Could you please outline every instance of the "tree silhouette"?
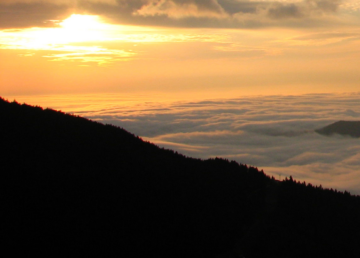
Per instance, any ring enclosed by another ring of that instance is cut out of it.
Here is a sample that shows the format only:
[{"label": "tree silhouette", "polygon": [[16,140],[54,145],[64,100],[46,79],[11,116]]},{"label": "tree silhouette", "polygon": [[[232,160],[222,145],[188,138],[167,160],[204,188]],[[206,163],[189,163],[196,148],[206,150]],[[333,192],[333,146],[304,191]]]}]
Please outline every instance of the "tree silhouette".
[{"label": "tree silhouette", "polygon": [[219,158],[203,160],[190,158],[147,142],[121,128],[111,125],[106,125],[61,112],[7,101],[0,99],[0,140],[2,149],[0,183],[0,196],[2,211],[1,230],[4,248],[11,250],[14,256],[26,255],[76,257],[221,257],[234,254],[243,255],[248,258],[273,257],[358,257],[360,250],[357,243],[360,239],[360,199],[346,191],[342,192],[296,181],[291,177],[283,181],[278,181],[253,167]]}]

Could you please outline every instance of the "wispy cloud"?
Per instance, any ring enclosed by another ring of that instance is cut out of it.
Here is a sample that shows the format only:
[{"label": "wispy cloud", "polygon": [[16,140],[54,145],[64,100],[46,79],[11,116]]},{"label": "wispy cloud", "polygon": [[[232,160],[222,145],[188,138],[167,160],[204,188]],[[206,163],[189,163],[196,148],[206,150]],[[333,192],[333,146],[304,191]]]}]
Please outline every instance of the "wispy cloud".
[{"label": "wispy cloud", "polygon": [[123,50],[116,50],[106,49],[98,47],[74,47],[72,48],[70,47],[59,50],[67,52],[69,53],[55,54],[46,55],[43,57],[48,58],[52,61],[79,61],[83,63],[96,63],[100,65],[107,64],[119,61],[127,61],[137,54],[132,52]]},{"label": "wispy cloud", "polygon": [[[221,32],[210,34],[209,32],[205,33],[188,32],[180,31],[169,33],[169,31],[164,29],[157,29],[138,27],[112,25],[98,22],[98,16],[91,16],[73,15],[63,22],[59,22],[59,27],[55,28],[38,28],[16,29],[8,29],[0,31],[0,49],[15,50],[25,50],[32,51],[32,56],[37,51],[47,51],[48,53],[42,56],[54,61],[69,61],[90,62],[100,64],[107,64],[119,61],[124,61],[131,60],[137,57],[139,53],[136,49],[137,44],[166,43],[201,43],[228,44],[229,36]],[[244,55],[251,54],[251,50],[244,51]],[[76,18],[80,24],[73,23]]]}]

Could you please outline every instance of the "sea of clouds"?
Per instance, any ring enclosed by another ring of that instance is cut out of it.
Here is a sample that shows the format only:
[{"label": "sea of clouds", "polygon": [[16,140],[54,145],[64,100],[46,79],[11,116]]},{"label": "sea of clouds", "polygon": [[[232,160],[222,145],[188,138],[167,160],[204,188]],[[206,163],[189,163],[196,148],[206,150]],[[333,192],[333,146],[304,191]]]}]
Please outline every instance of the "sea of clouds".
[{"label": "sea of clouds", "polygon": [[360,119],[360,92],[351,94],[314,94],[295,96],[269,96],[241,97],[230,99],[218,99],[202,101],[188,101],[146,102],[117,98],[103,98],[96,101],[91,100],[80,105],[73,105],[69,102],[67,107],[62,107],[68,112],[83,116],[103,123],[116,125],[162,147],[173,149],[187,156],[201,158],[220,157],[255,166],[278,179],[283,179],[290,176],[297,180],[340,190],[347,190],[354,194],[360,194],[360,139],[337,135],[331,137],[320,135],[313,131],[340,120],[354,121]]}]

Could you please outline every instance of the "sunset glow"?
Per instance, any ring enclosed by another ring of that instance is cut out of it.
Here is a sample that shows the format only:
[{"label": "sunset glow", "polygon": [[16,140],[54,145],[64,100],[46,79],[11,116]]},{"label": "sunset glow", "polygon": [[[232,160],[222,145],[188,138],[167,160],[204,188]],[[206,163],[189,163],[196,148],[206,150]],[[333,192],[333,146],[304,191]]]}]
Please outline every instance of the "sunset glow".
[{"label": "sunset glow", "polygon": [[0,136],[4,154],[0,157],[2,210],[5,215],[2,226],[3,246],[15,257],[28,257],[33,253],[39,257],[76,256],[93,257],[202,258],[248,257],[305,258],[337,257],[356,258],[360,251],[360,186],[360,0],[0,0]]},{"label": "sunset glow", "polygon": [[[0,2],[0,93],[2,97],[63,110],[137,130],[138,135],[195,156],[197,148],[207,155],[222,155],[268,168],[272,172],[290,170],[306,178],[320,179],[313,171],[325,171],[326,164],[311,160],[313,156],[326,161],[332,154],[321,148],[305,149],[297,140],[303,138],[311,142],[313,134],[289,139],[282,135],[275,140],[271,130],[278,130],[284,122],[291,132],[302,126],[302,121],[307,121],[308,128],[340,119],[360,119],[360,113],[357,104],[360,87],[360,9],[358,0],[271,0],[261,1],[243,0],[191,0],[187,1],[169,0],[156,1],[152,0],[91,0],[87,1],[49,0],[5,0]],[[238,128],[247,126],[247,122],[256,130],[266,127],[270,130],[264,139],[270,146],[278,144],[288,160],[279,163],[283,156],[264,157],[256,148],[262,148],[262,142],[249,131],[249,138]],[[295,152],[293,157],[287,156],[289,142],[303,151]],[[336,149],[336,140],[325,143],[316,138],[318,145]],[[240,153],[240,143],[253,148],[251,153]],[[199,138],[213,141],[214,145],[196,142]],[[351,162],[357,158],[349,155],[343,158]],[[345,150],[353,148],[347,140]],[[239,145],[232,144],[237,138]],[[340,104],[343,94],[347,96]],[[272,128],[273,119],[278,119]],[[339,164],[348,164],[343,159]],[[211,148],[217,144],[216,151]]]},{"label": "sunset glow", "polygon": [[106,25],[105,24],[100,22],[98,16],[86,15],[74,14],[70,16],[70,17],[59,23],[62,27],[71,30],[79,32],[82,30],[88,30],[101,29],[106,27]]},{"label": "sunset glow", "polygon": [[72,15],[67,19],[59,23],[60,28],[33,28],[21,30],[17,30],[3,31],[1,41],[4,49],[6,46],[10,49],[21,49],[44,50],[58,50],[60,45],[78,42],[98,41],[103,39],[105,35],[104,31],[106,27],[106,25],[99,22],[97,16],[79,15]]}]

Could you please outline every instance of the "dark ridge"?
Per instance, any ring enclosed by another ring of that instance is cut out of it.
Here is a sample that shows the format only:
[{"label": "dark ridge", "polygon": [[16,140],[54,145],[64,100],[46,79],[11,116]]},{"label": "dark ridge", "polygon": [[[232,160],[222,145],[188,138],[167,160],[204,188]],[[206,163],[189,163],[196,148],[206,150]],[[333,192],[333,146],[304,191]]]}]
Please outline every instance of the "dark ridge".
[{"label": "dark ridge", "polygon": [[314,130],[318,133],[323,135],[330,136],[336,134],[358,138],[360,137],[360,121],[339,121],[334,123],[320,129]]},{"label": "dark ridge", "polygon": [[291,178],[281,182],[271,179],[258,169],[219,158],[206,160],[189,158],[170,150],[166,150],[149,143],[118,127],[103,124],[49,109],[44,109],[14,102],[10,103],[0,98],[0,136],[1,148],[0,201],[2,212],[0,228],[3,250],[11,251],[12,256],[65,257],[197,257],[241,257],[252,258],[274,257],[278,258],[299,257],[359,257],[360,199],[348,193],[297,182]]}]

